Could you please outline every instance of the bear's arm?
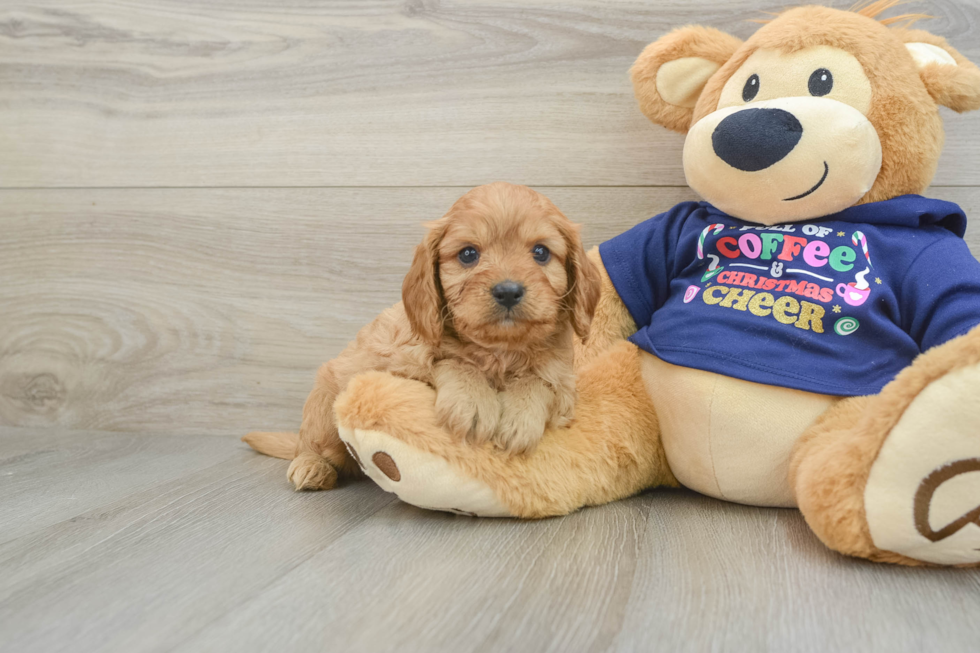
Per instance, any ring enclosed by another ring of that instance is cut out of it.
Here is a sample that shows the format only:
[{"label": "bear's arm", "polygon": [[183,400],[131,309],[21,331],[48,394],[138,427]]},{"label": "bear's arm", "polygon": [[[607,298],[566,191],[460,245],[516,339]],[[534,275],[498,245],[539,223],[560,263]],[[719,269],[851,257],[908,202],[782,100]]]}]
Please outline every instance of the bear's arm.
[{"label": "bear's arm", "polygon": [[585,365],[611,346],[636,332],[637,327],[629,311],[617,292],[603,264],[598,247],[594,247],[588,253],[589,260],[598,268],[601,278],[601,295],[590,328],[588,338],[584,341],[576,338],[575,349],[575,362],[576,368]]},{"label": "bear's arm", "polygon": [[682,202],[669,210],[638,224],[626,232],[607,241],[588,253],[589,259],[599,268],[602,279],[602,287],[600,299],[589,336],[584,343],[578,343],[576,349],[576,365],[587,363],[614,344],[634,334],[638,328],[648,325],[654,311],[664,304],[670,293],[670,282],[675,273],[674,267],[675,253],[680,236],[689,217],[701,208],[697,202]]}]

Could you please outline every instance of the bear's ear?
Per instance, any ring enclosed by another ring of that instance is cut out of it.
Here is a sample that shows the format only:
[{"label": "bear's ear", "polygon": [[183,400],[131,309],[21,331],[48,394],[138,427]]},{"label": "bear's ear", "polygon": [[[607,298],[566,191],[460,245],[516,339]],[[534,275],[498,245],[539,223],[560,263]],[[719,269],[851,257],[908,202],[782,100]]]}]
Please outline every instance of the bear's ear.
[{"label": "bear's ear", "polygon": [[920,76],[928,92],[937,104],[945,106],[958,112],[980,109],[980,69],[948,44],[945,39],[921,30],[906,30],[897,30],[916,65]]},{"label": "bear's ear", "polygon": [[687,26],[672,31],[646,47],[632,67],[631,74],[635,95],[642,111],[652,122],[684,134],[690,128],[693,110],[706,83],[743,43],[737,38],[715,29],[699,26]]}]

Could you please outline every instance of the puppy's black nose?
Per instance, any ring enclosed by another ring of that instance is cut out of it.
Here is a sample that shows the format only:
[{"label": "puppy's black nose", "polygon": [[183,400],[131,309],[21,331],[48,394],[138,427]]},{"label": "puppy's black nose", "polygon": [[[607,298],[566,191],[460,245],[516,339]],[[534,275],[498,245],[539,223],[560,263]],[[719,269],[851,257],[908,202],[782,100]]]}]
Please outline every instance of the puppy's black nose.
[{"label": "puppy's black nose", "polygon": [[786,157],[795,147],[802,137],[803,127],[794,115],[782,109],[771,109],[753,108],[738,111],[724,118],[717,126],[712,135],[713,148],[718,157],[736,169],[751,172],[766,169]]},{"label": "puppy's black nose", "polygon": [[496,302],[507,309],[511,309],[521,301],[526,290],[522,284],[508,280],[497,284],[492,288],[491,292]]}]

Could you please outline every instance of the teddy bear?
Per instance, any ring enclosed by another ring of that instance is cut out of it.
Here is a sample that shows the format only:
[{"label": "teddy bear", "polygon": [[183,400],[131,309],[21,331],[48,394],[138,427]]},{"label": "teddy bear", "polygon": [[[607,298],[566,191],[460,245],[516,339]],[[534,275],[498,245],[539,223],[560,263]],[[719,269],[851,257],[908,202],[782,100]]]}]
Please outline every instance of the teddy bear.
[{"label": "teddy bear", "polygon": [[910,27],[909,17],[879,18],[895,1],[881,0],[856,11],[806,5],[779,13],[745,41],[706,26],[681,27],[647,46],[630,71],[639,108],[655,124],[686,134],[682,163],[689,184],[705,201],[681,203],[588,253],[602,273],[602,294],[588,337],[576,344],[577,401],[575,419],[568,427],[549,431],[535,450],[522,456],[461,442],[442,429],[434,411],[434,390],[421,383],[371,371],[355,378],[333,405],[342,438],[362,470],[379,486],[415,506],[478,516],[549,517],[617,500],[657,486],[682,486],[718,499],[752,505],[797,507],[820,541],[840,553],[876,561],[914,565],[976,566],[980,559],[980,266],[963,241],[967,218],[956,204],[921,197],[933,177],[945,138],[938,106],[961,112],[980,108],[980,70],[939,37]]}]

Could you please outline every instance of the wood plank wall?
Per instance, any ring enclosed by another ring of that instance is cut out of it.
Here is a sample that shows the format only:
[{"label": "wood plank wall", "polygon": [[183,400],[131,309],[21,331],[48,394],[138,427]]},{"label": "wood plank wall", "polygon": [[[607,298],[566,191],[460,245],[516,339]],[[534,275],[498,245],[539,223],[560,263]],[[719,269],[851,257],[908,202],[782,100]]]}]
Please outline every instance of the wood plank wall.
[{"label": "wood plank wall", "polygon": [[[242,432],[251,428],[295,428],[317,364],[336,353],[375,312],[395,301],[422,221],[439,216],[466,188],[498,179],[530,184],[548,195],[597,243],[693,194],[685,185],[680,163],[682,137],[649,124],[635,107],[626,71],[643,46],[674,26],[700,21],[746,38],[757,26],[747,21],[783,4],[770,2],[687,0],[441,1],[323,0],[126,0],[89,2],[39,1],[0,4],[0,424],[153,432]],[[970,215],[980,216],[980,116],[945,113],[949,141],[930,194],[961,203]],[[923,10],[936,17],[920,26],[945,36],[968,57],[980,62],[980,4],[975,0],[932,0],[903,10]],[[980,233],[974,227],[967,238],[980,253]]]}]

